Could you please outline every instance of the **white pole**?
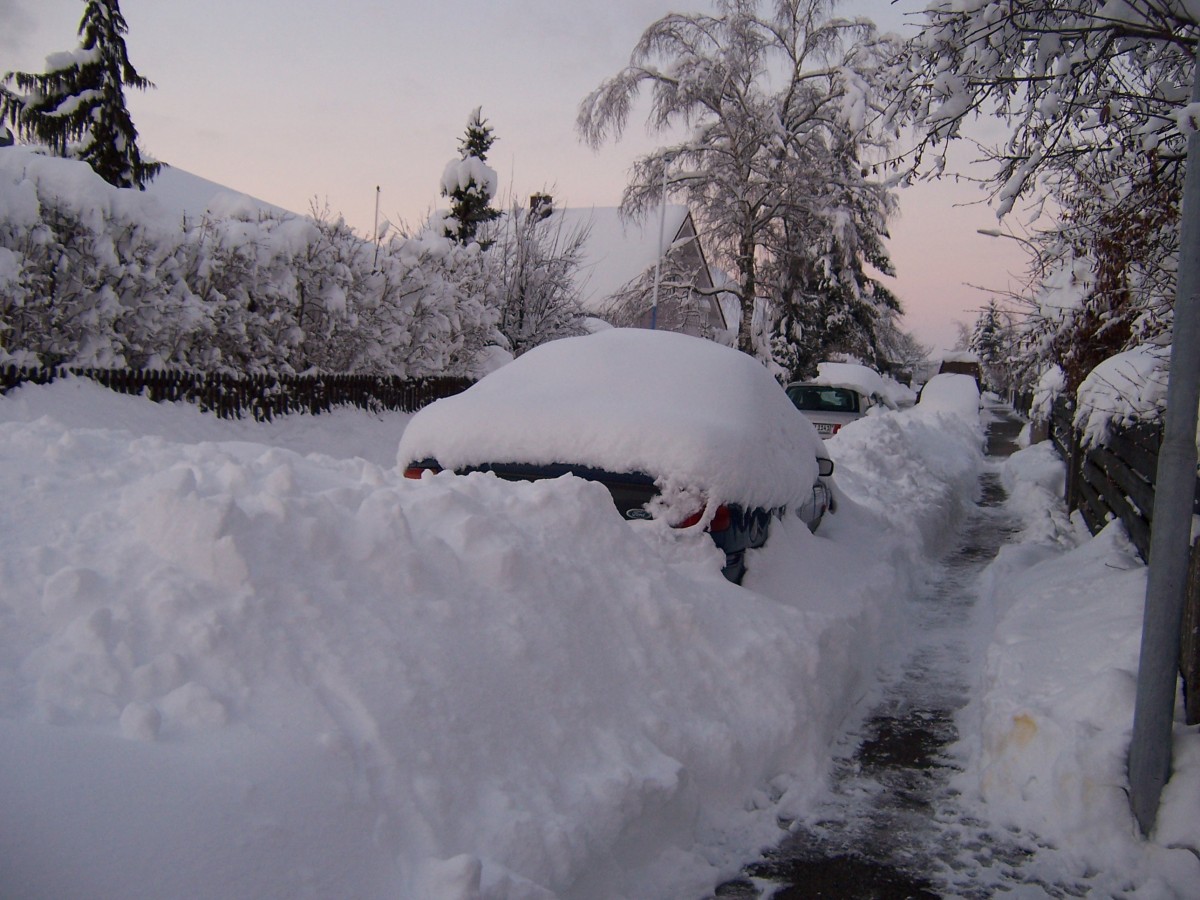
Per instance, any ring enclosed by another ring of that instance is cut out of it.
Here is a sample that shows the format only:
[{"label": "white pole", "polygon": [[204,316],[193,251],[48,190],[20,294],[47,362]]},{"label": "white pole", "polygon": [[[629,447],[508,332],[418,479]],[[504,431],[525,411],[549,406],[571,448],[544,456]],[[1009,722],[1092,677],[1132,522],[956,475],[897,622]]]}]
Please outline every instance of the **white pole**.
[{"label": "white pole", "polygon": [[379,214],[381,187],[377,185],[376,189],[374,227],[374,235],[375,249],[374,258],[376,264],[377,262],[380,239],[379,230]]},{"label": "white pole", "polygon": [[657,311],[659,290],[661,275],[661,264],[664,253],[665,227],[665,219],[667,203],[667,168],[670,158],[665,156],[663,162],[662,192],[658,241],[658,247],[652,296],[651,330],[656,330]]},{"label": "white pole", "polygon": [[[1162,791],[1170,775],[1173,717],[1178,683],[1181,622],[1186,598],[1197,458],[1196,429],[1200,387],[1200,281],[1200,133],[1190,133],[1181,211],[1177,282],[1164,429],[1157,470],[1141,646],[1132,737],[1128,761],[1132,808],[1143,833],[1149,835],[1154,826]],[[1192,103],[1200,102],[1200,45],[1193,73]]]}]

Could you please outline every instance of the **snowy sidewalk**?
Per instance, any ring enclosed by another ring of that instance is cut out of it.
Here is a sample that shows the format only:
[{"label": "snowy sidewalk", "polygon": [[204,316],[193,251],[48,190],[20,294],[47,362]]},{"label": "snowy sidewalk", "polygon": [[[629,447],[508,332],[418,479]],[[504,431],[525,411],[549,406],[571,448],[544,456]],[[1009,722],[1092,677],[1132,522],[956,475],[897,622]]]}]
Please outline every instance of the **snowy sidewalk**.
[{"label": "snowy sidewalk", "polygon": [[[956,716],[969,701],[979,662],[981,631],[988,622],[978,611],[980,573],[1019,528],[1004,504],[1008,497],[995,466],[980,477],[977,508],[962,530],[962,543],[944,559],[930,585],[905,604],[913,648],[898,669],[883,673],[880,684],[863,707],[867,711],[838,743],[830,795],[808,816],[793,825],[789,837],[773,852],[745,869],[747,879],[722,886],[715,895],[722,898],[779,897],[918,898],[994,896],[1008,880],[1021,879],[1017,868],[1028,848],[988,833],[959,803],[950,776],[963,767]],[[993,407],[987,446],[993,463],[1013,452],[1022,423],[1006,409]]]}]

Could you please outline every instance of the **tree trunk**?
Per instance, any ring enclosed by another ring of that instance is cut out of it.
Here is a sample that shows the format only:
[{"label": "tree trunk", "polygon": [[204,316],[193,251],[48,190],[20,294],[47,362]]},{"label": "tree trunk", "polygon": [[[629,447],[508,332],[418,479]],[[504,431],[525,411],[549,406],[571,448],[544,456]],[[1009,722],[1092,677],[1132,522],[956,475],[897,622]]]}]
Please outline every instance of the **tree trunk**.
[{"label": "tree trunk", "polygon": [[741,316],[737,344],[738,349],[752,356],[756,355],[753,331],[753,325],[757,290],[755,260],[755,246],[752,236],[744,234],[739,242],[738,265],[740,278],[739,293]]}]

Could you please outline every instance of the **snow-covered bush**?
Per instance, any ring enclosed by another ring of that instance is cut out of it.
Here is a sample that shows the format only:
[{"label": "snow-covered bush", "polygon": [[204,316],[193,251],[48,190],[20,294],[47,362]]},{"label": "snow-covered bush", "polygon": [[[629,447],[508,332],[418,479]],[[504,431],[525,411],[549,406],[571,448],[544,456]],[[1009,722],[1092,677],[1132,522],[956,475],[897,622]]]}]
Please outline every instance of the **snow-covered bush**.
[{"label": "snow-covered bush", "polygon": [[210,371],[331,371],[402,376],[473,375],[487,345],[504,342],[495,329],[500,315],[478,246],[460,246],[435,233],[395,238],[378,246],[361,238],[341,220],[320,214],[308,218],[250,206],[196,219],[176,220],[145,194],[110,187],[81,164],[8,147],[0,155],[0,362],[146,367],[177,366]]},{"label": "snow-covered bush", "polygon": [[1142,346],[1109,358],[1095,367],[1079,387],[1074,425],[1082,432],[1083,445],[1090,446],[1106,443],[1113,427],[1130,426],[1140,423],[1161,421],[1166,408],[1167,372],[1169,360],[1169,348],[1154,346]]}]

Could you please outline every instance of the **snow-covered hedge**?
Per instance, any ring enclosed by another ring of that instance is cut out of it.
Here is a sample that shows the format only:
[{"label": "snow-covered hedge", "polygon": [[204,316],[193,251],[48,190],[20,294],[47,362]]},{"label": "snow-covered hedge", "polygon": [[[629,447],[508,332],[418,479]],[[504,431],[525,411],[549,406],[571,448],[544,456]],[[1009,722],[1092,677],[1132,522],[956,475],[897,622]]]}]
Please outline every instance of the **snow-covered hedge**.
[{"label": "snow-covered hedge", "polygon": [[212,371],[333,371],[417,377],[436,374],[471,375],[483,348],[497,340],[498,309],[478,246],[458,246],[439,236],[396,237],[377,248],[343,223],[244,207],[228,215],[179,220],[142,192],[112,188],[82,163],[42,156],[19,147],[0,151],[0,362],[150,367],[173,365]]}]

